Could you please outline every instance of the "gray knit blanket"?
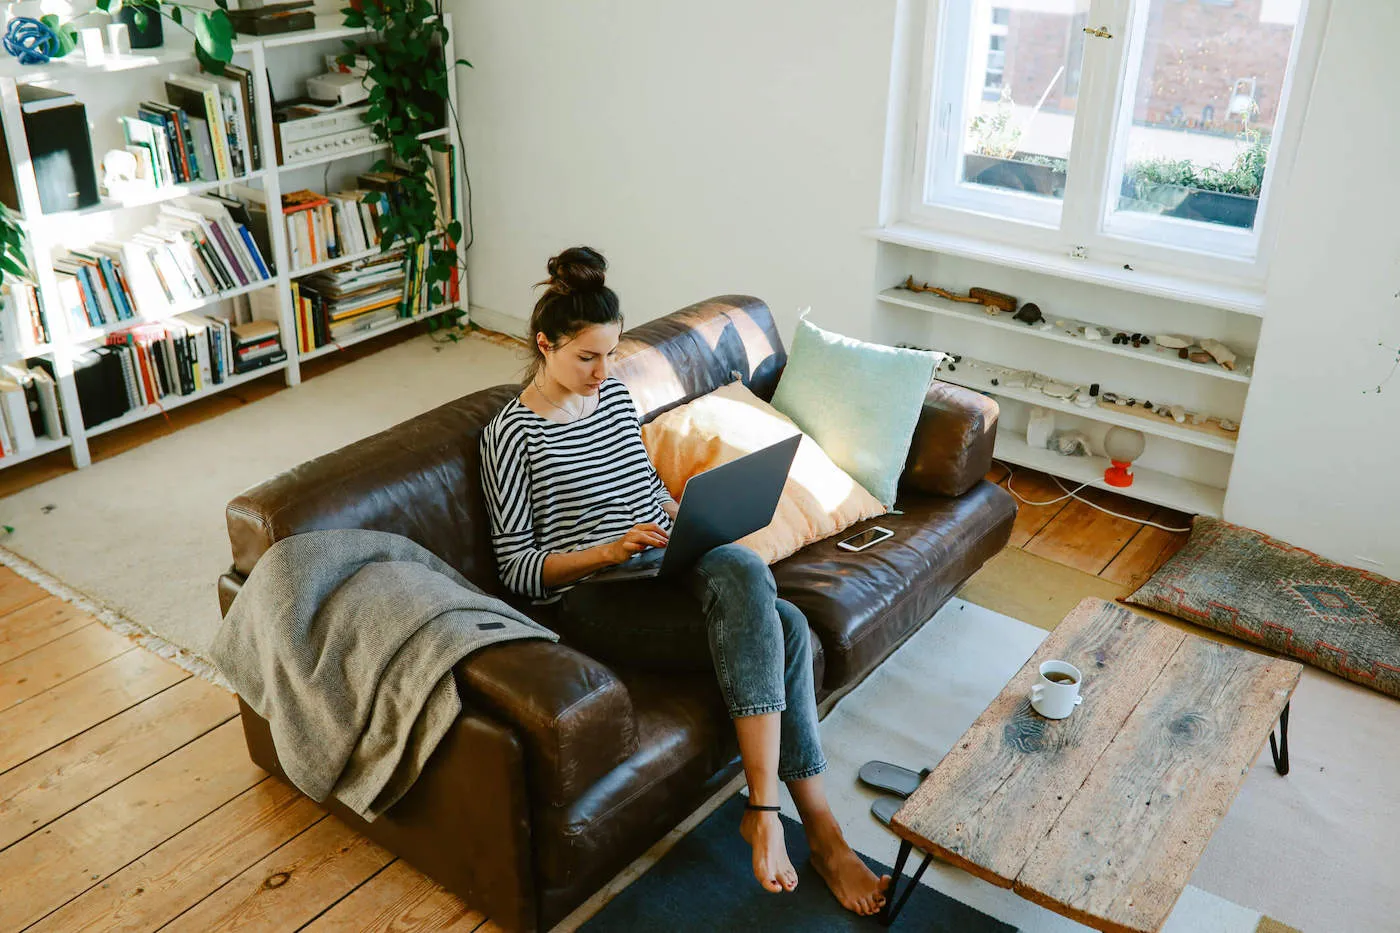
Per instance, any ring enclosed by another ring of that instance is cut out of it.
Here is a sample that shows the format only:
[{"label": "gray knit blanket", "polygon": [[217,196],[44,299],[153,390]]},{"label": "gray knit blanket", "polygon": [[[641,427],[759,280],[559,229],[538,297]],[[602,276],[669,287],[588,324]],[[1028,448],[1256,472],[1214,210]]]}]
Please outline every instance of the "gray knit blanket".
[{"label": "gray knit blanket", "polygon": [[212,659],[243,700],[270,724],[278,759],[288,778],[306,795],[319,802],[332,795],[369,822],[384,812],[409,789],[433,750],[455,721],[462,707],[451,670],[464,656],[490,645],[526,637],[557,640],[557,636],[500,600],[483,593],[431,552],[403,536],[367,530],[328,530],[296,535],[277,542],[259,559],[226,616],[213,644]]}]

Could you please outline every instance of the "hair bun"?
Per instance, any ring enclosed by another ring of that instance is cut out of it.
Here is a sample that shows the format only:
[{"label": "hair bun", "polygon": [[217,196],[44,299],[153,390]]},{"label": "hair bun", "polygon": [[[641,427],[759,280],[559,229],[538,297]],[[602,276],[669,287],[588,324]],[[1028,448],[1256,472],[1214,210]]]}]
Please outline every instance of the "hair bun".
[{"label": "hair bun", "polygon": [[566,294],[599,290],[605,287],[607,263],[601,253],[591,247],[581,246],[571,248],[548,260],[547,268],[550,278],[548,283],[551,290],[559,294]]}]

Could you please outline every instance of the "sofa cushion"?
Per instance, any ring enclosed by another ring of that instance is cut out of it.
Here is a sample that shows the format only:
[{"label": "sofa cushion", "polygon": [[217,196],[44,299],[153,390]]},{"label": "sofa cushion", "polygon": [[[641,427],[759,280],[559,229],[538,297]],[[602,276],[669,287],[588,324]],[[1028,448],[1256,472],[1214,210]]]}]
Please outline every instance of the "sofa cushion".
[{"label": "sofa cushion", "polygon": [[827,453],[834,462],[887,507],[895,502],[899,480],[935,369],[944,356],[940,353],[872,344],[827,331],[804,319],[798,323],[791,356],[773,398],[773,406],[788,416]]},{"label": "sofa cushion", "polygon": [[[653,419],[641,429],[649,457],[672,497],[679,500],[687,482],[695,475],[769,446],[799,433],[790,419],[759,398],[738,380]],[[836,534],[857,521],[885,513],[879,502],[829,459],[813,439],[803,436],[771,523],[737,542],[753,550],[769,564],[788,556],[808,544]]]},{"label": "sofa cushion", "polygon": [[852,526],[850,533],[877,525],[892,529],[894,537],[857,554],[836,548],[837,538],[816,543],[772,566],[780,595],[799,606],[822,641],[826,656],[825,688],[835,690],[864,676],[905,636],[928,620],[963,581],[1007,544],[1016,512],[1014,501],[1005,490],[984,480],[959,498],[908,494],[898,503],[903,515],[891,514]]}]

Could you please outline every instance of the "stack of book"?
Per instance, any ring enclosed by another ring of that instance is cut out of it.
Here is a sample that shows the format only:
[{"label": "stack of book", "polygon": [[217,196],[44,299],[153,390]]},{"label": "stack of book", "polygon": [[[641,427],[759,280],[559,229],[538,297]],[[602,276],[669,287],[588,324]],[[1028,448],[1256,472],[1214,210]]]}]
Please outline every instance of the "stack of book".
[{"label": "stack of book", "polygon": [[31,351],[51,342],[52,336],[37,285],[30,281],[8,276],[4,289],[6,314],[0,314],[0,356],[6,357]]},{"label": "stack of book", "polygon": [[201,303],[221,293],[272,279],[272,272],[250,227],[254,222],[243,202],[215,195],[187,197],[162,205],[158,222],[124,243],[99,242],[83,251],[74,251],[54,264],[64,308],[79,333],[129,320],[162,317],[181,307]]},{"label": "stack of book", "polygon": [[343,338],[351,333],[370,329],[399,317],[405,286],[405,253],[400,249],[306,277],[292,285],[299,351],[306,352]]},{"label": "stack of book", "polygon": [[200,181],[225,181],[244,176],[262,167],[261,147],[256,124],[256,100],[251,71],[229,63],[222,74],[172,75],[164,83],[166,101],[142,100],[136,116],[121,117],[127,150],[137,159],[139,180],[156,187]]},{"label": "stack of book", "polygon": [[248,372],[286,360],[286,353],[281,344],[279,327],[276,322],[268,320],[255,320],[231,327],[234,358],[234,371],[238,373]]},{"label": "stack of book", "polygon": [[[106,345],[91,351],[105,369],[101,389],[90,388],[85,396],[82,381],[77,379],[81,406],[86,420],[90,409],[96,408],[94,424],[157,402],[171,395],[186,396],[222,382],[232,373],[230,326],[224,319],[187,313],[156,323],[140,324],[111,333],[106,337]],[[103,393],[103,398],[92,398],[99,392]]]},{"label": "stack of book", "polygon": [[55,382],[49,372],[41,368],[32,369],[22,364],[0,366],[0,455],[9,456],[25,453],[36,446],[40,437],[57,439],[63,436],[58,396]]},{"label": "stack of book", "polygon": [[282,195],[282,203],[292,269],[303,269],[327,261],[378,247],[382,241],[384,216],[394,209],[390,192],[360,188],[326,195],[306,189]]}]

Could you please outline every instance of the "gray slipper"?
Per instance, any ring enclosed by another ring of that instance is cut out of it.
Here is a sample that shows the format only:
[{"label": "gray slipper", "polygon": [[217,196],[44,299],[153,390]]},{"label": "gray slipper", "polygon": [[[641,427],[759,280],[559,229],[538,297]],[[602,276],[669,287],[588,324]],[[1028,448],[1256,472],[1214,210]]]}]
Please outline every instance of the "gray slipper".
[{"label": "gray slipper", "polygon": [[867,785],[879,790],[894,794],[899,797],[907,797],[913,793],[929,773],[929,769],[916,772],[908,768],[881,761],[869,761],[862,766],[858,773],[859,780]]},{"label": "gray slipper", "polygon": [[892,817],[902,806],[904,802],[904,798],[889,796],[882,796],[873,801],[871,808],[872,815],[885,826],[889,827]]}]

